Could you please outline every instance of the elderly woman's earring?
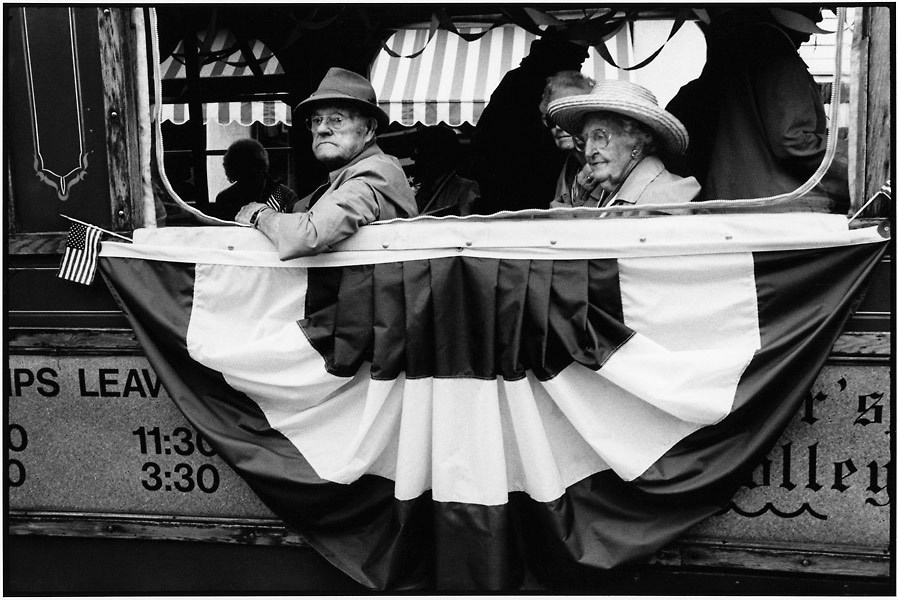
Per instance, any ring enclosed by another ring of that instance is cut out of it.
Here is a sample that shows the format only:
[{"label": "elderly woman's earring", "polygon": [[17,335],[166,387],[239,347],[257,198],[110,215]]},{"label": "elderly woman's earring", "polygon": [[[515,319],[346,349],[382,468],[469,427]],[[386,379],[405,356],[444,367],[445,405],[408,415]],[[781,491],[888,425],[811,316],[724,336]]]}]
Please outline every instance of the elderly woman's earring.
[{"label": "elderly woman's earring", "polygon": [[634,148],[631,152],[631,158],[635,159],[636,158],[639,156],[640,152],[640,151],[638,148]]}]

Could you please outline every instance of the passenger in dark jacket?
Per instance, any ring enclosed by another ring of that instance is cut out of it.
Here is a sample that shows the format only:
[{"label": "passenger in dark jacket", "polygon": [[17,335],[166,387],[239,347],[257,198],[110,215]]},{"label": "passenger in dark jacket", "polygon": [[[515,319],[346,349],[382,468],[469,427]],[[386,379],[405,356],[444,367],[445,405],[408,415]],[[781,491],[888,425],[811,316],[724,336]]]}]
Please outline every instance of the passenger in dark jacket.
[{"label": "passenger in dark jacket", "polygon": [[456,171],[460,146],[456,134],[451,128],[443,126],[432,126],[424,129],[418,133],[414,154],[415,166],[414,188],[419,215],[430,215],[437,216],[454,215],[463,216],[472,214],[475,206],[480,197],[480,191],[477,182],[460,176]]},{"label": "passenger in dark jacket", "polygon": [[297,196],[293,191],[274,180],[269,174],[269,161],[267,152],[259,142],[253,139],[240,139],[230,145],[223,158],[223,164],[226,176],[232,184],[216,195],[216,201],[207,208],[207,214],[226,220],[233,220],[241,207],[252,202],[265,204],[281,213],[297,201]]},{"label": "passenger in dark jacket", "polygon": [[[761,7],[739,7],[712,13],[711,24],[707,32],[708,60],[700,77],[683,87],[666,108],[684,123],[691,138],[685,161],[668,165],[677,174],[695,176],[702,185],[701,200],[769,197],[791,192],[806,182],[821,164],[827,146],[827,121],[819,88],[796,50],[821,18],[819,7],[812,10],[813,19],[800,15],[804,8],[791,11]],[[785,26],[782,22],[807,30],[803,32]],[[826,195],[822,190],[812,190],[811,194]],[[789,12],[786,19],[778,18]]]},{"label": "passenger in dark jacket", "polygon": [[478,212],[485,213],[532,208],[545,208],[552,199],[564,156],[555,144],[554,138],[543,123],[539,106],[547,78],[560,70],[579,70],[588,53],[587,48],[559,40],[540,38],[533,42],[529,53],[517,68],[508,72],[494,91],[476,126],[472,139],[476,175],[483,197]]}]

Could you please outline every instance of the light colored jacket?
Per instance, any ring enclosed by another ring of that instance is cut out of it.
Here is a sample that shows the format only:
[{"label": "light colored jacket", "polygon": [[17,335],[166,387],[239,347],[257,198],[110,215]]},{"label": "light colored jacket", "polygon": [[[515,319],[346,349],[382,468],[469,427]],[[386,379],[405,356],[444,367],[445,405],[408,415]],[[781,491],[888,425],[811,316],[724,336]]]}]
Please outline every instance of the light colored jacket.
[{"label": "light colored jacket", "polygon": [[270,216],[278,219],[276,243],[281,260],[321,253],[332,249],[333,245],[353,234],[361,227],[374,221],[417,216],[417,208],[414,196],[399,162],[395,157],[386,154],[375,143],[367,148],[348,164],[331,172],[327,183],[295,204],[292,213]]},{"label": "light colored jacket", "polygon": [[647,156],[632,170],[610,202],[610,206],[664,204],[673,203],[686,203],[695,199],[701,190],[701,186],[693,176],[684,178],[669,172],[659,158],[655,156]]}]

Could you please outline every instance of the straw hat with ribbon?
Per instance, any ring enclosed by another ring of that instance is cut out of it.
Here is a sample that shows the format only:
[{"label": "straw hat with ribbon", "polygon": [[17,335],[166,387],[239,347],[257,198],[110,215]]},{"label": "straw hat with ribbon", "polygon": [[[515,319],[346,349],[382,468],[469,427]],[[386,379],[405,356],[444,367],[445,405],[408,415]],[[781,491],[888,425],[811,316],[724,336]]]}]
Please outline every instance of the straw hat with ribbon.
[{"label": "straw hat with ribbon", "polygon": [[385,129],[389,123],[389,117],[377,104],[374,88],[368,79],[354,72],[333,66],[328,71],[316,90],[309,97],[298,104],[296,109],[306,116],[310,114],[317,106],[338,101],[352,105],[364,114],[374,117],[377,121],[379,129]]},{"label": "straw hat with ribbon", "polygon": [[548,107],[548,114],[561,128],[571,133],[580,134],[586,114],[599,111],[606,111],[620,114],[643,123],[657,136],[660,149],[675,154],[682,154],[688,146],[688,134],[684,125],[670,113],[660,107],[654,94],[643,86],[623,80],[605,80],[597,84],[589,94],[570,96],[551,102]]}]

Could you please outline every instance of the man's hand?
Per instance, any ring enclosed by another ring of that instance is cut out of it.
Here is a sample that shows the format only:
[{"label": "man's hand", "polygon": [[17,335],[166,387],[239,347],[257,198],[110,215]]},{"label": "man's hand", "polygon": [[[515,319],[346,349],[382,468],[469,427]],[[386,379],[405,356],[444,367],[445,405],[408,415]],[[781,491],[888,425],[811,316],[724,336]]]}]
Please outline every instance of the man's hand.
[{"label": "man's hand", "polygon": [[251,217],[258,211],[265,208],[271,208],[264,204],[256,202],[252,202],[245,205],[240,209],[235,218],[236,222],[248,225],[253,225],[250,221]]}]

